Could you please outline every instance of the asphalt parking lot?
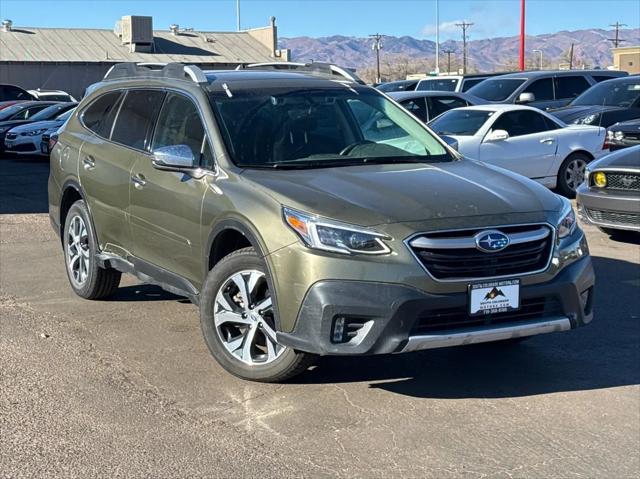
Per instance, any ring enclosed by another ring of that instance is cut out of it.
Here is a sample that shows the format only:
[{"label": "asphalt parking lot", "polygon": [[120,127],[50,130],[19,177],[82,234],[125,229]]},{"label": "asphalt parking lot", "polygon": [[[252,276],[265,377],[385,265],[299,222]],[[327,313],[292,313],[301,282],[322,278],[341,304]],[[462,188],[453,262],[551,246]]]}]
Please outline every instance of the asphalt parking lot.
[{"label": "asphalt parking lot", "polygon": [[201,337],[197,309],[184,299],[125,277],[117,295],[110,301],[90,302],[75,297],[67,283],[60,245],[49,225],[46,197],[47,162],[29,159],[0,161],[0,476],[9,477],[438,477],[607,477],[639,477],[640,465],[640,248],[637,243],[612,240],[594,228],[586,227],[597,274],[596,318],[590,326],[567,333],[538,337],[518,346],[487,345],[386,357],[321,359],[316,367],[289,384],[269,385],[246,382],[227,375],[211,358]]}]

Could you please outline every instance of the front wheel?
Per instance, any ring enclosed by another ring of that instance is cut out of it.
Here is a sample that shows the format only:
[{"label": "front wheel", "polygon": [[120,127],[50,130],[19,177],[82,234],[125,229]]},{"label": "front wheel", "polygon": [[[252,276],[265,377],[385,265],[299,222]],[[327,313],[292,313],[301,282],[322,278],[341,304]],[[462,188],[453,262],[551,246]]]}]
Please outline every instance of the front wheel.
[{"label": "front wheel", "polygon": [[272,295],[272,287],[265,264],[252,248],[245,248],[230,254],[221,260],[209,273],[202,290],[200,301],[200,311],[202,331],[209,350],[219,364],[229,372],[244,379],[265,382],[276,382],[283,381],[303,372],[310,364],[311,356],[281,345],[277,342],[276,331],[276,313]]},{"label": "front wheel", "polygon": [[575,153],[566,158],[559,169],[558,176],[558,188],[561,194],[569,198],[575,198],[577,188],[585,179],[585,173],[587,165],[592,159],[583,153]]}]

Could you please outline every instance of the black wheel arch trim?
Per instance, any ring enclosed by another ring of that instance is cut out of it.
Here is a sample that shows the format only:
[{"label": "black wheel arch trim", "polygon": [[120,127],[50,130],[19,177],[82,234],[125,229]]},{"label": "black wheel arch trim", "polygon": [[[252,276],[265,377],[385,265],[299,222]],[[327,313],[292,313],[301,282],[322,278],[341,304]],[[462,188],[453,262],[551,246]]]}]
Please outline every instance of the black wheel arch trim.
[{"label": "black wheel arch trim", "polygon": [[84,190],[76,179],[68,179],[62,185],[59,203],[59,212],[57,220],[59,227],[59,235],[62,240],[63,236],[63,231],[64,225],[62,222],[62,200],[64,199],[66,191],[70,188],[74,189],[79,195],[84,202],[89,214],[89,218],[93,232],[99,247],[99,241],[97,237],[97,230],[96,230],[92,212]]}]

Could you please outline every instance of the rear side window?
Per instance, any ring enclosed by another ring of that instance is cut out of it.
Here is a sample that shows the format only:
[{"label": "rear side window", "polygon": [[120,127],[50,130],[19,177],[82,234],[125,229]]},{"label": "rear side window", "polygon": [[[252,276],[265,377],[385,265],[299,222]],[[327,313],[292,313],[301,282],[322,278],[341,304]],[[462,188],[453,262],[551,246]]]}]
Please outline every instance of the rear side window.
[{"label": "rear side window", "polygon": [[425,91],[455,91],[458,83],[458,79],[429,79],[425,80],[421,80],[418,84],[416,90]]},{"label": "rear side window", "polygon": [[200,116],[196,107],[193,102],[186,97],[178,94],[169,93],[162,107],[155,130],[152,146],[153,150],[163,147],[178,145],[187,145],[191,150],[197,164],[200,164],[201,154],[203,150],[205,131]]},{"label": "rear side window", "polygon": [[122,93],[117,91],[104,94],[94,101],[84,112],[82,116],[82,121],[84,126],[103,138],[109,138]]},{"label": "rear side window", "polygon": [[130,90],[126,94],[116,120],[111,138],[111,140],[136,149],[143,150],[148,148],[149,138],[154,122],[158,115],[165,93],[161,91],[147,90]]},{"label": "rear side window", "polygon": [[423,121],[428,121],[428,117],[424,98],[415,98],[417,99],[406,100],[400,103],[402,106]]},{"label": "rear side window", "polygon": [[596,75],[592,76],[592,78],[598,83],[616,78],[617,77],[612,76]]},{"label": "rear side window", "polygon": [[468,106],[466,101],[462,99],[456,97],[450,96],[444,97],[433,97],[429,98],[430,104],[431,104],[430,111],[430,115],[432,119],[444,112],[456,108],[464,107]]},{"label": "rear side window", "polygon": [[554,100],[553,83],[551,78],[543,78],[535,81],[527,87],[524,91],[524,93],[533,93],[535,97],[535,101],[549,101]]},{"label": "rear side window", "polygon": [[471,88],[485,80],[485,78],[478,78],[474,79],[467,79],[463,80],[463,83],[461,91],[464,92],[468,91]]},{"label": "rear side window", "polygon": [[582,76],[565,76],[555,78],[556,84],[556,99],[564,99],[575,98],[581,94],[584,91],[590,87],[589,82]]}]

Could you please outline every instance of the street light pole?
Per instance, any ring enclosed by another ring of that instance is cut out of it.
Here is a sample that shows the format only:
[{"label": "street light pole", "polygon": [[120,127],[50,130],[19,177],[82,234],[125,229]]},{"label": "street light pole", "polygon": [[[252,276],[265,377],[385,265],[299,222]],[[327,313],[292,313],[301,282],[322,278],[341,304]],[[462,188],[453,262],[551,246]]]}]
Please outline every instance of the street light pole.
[{"label": "street light pole", "polygon": [[539,53],[539,70],[542,70],[543,60],[543,54],[542,50],[536,49],[535,50],[534,48],[533,53]]},{"label": "street light pole", "polygon": [[439,62],[439,28],[440,24],[439,19],[439,0],[436,0],[436,50],[435,54],[436,58],[435,59],[435,73],[438,74],[440,73]]},{"label": "street light pole", "polygon": [[236,0],[236,5],[237,23],[237,31],[239,31],[241,30],[241,26],[240,7],[240,0]]},{"label": "street light pole", "polygon": [[382,35],[377,33],[369,36],[374,39],[374,44],[373,42],[372,48],[376,53],[376,83],[381,83],[380,66],[380,50],[382,47],[381,43]]}]

